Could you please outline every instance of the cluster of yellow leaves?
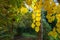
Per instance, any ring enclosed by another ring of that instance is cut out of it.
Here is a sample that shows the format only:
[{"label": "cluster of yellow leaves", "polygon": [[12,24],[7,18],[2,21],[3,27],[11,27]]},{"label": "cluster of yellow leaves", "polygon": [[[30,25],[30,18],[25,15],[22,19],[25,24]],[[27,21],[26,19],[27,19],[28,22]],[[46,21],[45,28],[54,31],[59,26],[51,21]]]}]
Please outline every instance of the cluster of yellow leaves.
[{"label": "cluster of yellow leaves", "polygon": [[57,35],[56,28],[53,28],[53,31],[51,31],[47,34],[50,36],[51,36],[56,39]]},{"label": "cluster of yellow leaves", "polygon": [[56,5],[53,1],[54,0],[45,0],[44,5],[43,5],[45,10],[47,11],[47,16],[45,17],[49,20],[47,21],[51,23],[55,20],[55,16],[51,16],[56,13],[57,6]]},{"label": "cluster of yellow leaves", "polygon": [[[52,23],[55,19],[56,17],[57,20],[56,27],[53,28],[53,31],[50,31],[48,34],[48,35],[54,37],[55,39],[58,35],[56,34],[60,33],[60,4],[58,5],[57,5],[52,1],[54,0],[50,1],[52,0],[45,0],[44,4],[44,8],[47,12],[46,18],[47,18],[49,23]],[[57,15],[54,15],[55,14]],[[56,31],[57,31],[57,32],[56,33]]]},{"label": "cluster of yellow leaves", "polygon": [[49,23],[51,23],[55,20],[55,16],[51,16],[50,14],[47,14],[46,17],[47,18]]},{"label": "cluster of yellow leaves", "polygon": [[[56,38],[58,33],[60,33],[60,11],[59,11],[60,9],[59,8],[60,8],[60,5],[57,6],[57,11],[56,11],[56,14],[55,17],[57,20],[55,31],[51,31],[51,32],[49,32],[48,34],[53,37]],[[57,36],[60,38],[60,35]],[[52,18],[52,20],[55,18]],[[53,30],[54,30],[54,27]],[[58,9],[59,9],[59,10]]]},{"label": "cluster of yellow leaves", "polygon": [[23,15],[28,12],[28,9],[27,8],[22,6],[20,10],[20,11],[22,14]]},{"label": "cluster of yellow leaves", "polygon": [[21,4],[21,7],[17,8],[19,7],[12,7],[15,12],[16,10],[17,14],[20,13],[23,15],[27,13],[28,12],[28,8],[26,8],[24,4]]},{"label": "cluster of yellow leaves", "polygon": [[[40,21],[41,21],[41,8],[42,6],[40,5],[41,4],[41,0],[38,2],[35,3],[35,5],[33,7],[32,19],[33,19],[33,22],[31,26],[32,28],[34,28],[36,32],[39,32],[40,29],[40,26],[41,24]],[[39,5],[38,5],[39,4]]]},{"label": "cluster of yellow leaves", "polygon": [[60,5],[58,5],[57,8],[57,12],[56,16],[57,20],[56,26],[57,28],[56,29],[59,34],[60,32],[60,10],[59,12],[60,8]]},{"label": "cluster of yellow leaves", "polygon": [[[35,28],[35,31],[38,32],[40,28],[40,24],[41,24],[40,21],[41,20],[41,14],[40,13],[35,13],[35,14],[34,13],[32,13],[32,19],[33,19],[33,22],[31,26],[32,28]],[[36,16],[36,14],[40,14]],[[39,16],[40,15],[40,16]]]}]

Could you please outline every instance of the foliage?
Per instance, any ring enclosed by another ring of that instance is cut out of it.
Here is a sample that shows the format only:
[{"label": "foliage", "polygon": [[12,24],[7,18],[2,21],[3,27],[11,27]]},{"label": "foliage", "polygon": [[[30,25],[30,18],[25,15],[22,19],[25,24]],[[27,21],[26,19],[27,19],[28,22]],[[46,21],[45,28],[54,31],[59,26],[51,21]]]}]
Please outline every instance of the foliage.
[{"label": "foliage", "polygon": [[[27,10],[27,8],[24,6],[24,4],[23,4],[23,0],[0,0],[0,40],[12,40],[14,38],[15,35],[23,35],[24,36],[23,33],[29,33],[29,36],[31,33],[35,33],[33,35],[36,35],[36,32],[30,26],[32,22],[31,13],[29,12],[29,10]],[[31,31],[32,29],[33,31]],[[27,11],[26,11],[27,10]],[[29,28],[29,29],[28,29]],[[27,31],[28,30],[28,31]]]}]

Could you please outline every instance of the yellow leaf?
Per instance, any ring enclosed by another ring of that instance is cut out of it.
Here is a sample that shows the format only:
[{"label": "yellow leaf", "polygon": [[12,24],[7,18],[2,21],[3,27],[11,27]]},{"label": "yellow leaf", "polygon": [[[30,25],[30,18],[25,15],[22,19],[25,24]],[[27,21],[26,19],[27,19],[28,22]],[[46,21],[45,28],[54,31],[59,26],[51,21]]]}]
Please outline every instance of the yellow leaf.
[{"label": "yellow leaf", "polygon": [[35,31],[38,32],[39,32],[39,27],[35,27]]},{"label": "yellow leaf", "polygon": [[35,26],[35,24],[33,22],[31,26],[33,29]]},{"label": "yellow leaf", "polygon": [[22,14],[24,14],[28,12],[28,9],[25,7],[21,7],[21,9],[20,10]]},{"label": "yellow leaf", "polygon": [[36,17],[36,21],[40,21],[42,19],[40,17]]},{"label": "yellow leaf", "polygon": [[40,26],[40,22],[36,22],[36,26]]},{"label": "yellow leaf", "polygon": [[41,13],[36,13],[36,16],[41,17]]},{"label": "yellow leaf", "polygon": [[36,14],[32,13],[32,19],[35,19],[35,15]]},{"label": "yellow leaf", "polygon": [[50,36],[51,36],[56,39],[57,35],[57,33],[54,27],[52,32],[51,30],[48,34]]}]

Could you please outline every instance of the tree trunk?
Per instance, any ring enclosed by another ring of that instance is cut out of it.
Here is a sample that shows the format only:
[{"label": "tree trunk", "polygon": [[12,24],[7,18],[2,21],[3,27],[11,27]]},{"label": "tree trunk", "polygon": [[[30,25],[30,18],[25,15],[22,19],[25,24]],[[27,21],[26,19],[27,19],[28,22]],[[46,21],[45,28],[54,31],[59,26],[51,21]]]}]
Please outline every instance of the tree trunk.
[{"label": "tree trunk", "polygon": [[40,28],[40,29],[38,33],[38,37],[37,40],[43,40],[43,29],[42,22]]}]

